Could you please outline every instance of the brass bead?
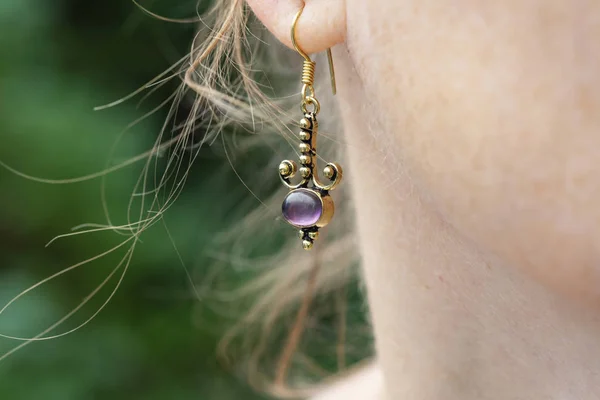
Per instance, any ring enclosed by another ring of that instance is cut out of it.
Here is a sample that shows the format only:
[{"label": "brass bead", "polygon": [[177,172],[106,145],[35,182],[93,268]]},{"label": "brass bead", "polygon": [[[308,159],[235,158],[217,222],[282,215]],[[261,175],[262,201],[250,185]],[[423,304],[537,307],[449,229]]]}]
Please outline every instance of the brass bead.
[{"label": "brass bead", "polygon": [[318,238],[319,234],[319,232],[317,231],[312,231],[314,232],[309,232],[308,235],[310,239],[315,240]]},{"label": "brass bead", "polygon": [[310,120],[309,122],[306,118],[302,118],[300,121],[300,126],[305,129],[311,128],[310,127]]},{"label": "brass bead", "polygon": [[300,134],[300,139],[306,141],[310,140],[311,136],[311,134],[309,132],[305,131],[301,131]]},{"label": "brass bead", "polygon": [[287,177],[293,176],[294,175],[296,171],[296,164],[288,160],[285,160],[279,164],[279,172],[282,176]]},{"label": "brass bead", "polygon": [[311,175],[311,171],[310,168],[306,167],[301,167],[299,171],[301,175],[303,178],[307,178]]},{"label": "brass bead", "polygon": [[331,166],[326,166],[324,169],[324,174],[326,178],[331,179],[335,176],[335,172],[334,168],[330,167]]},{"label": "brass bead", "polygon": [[312,242],[307,240],[303,240],[303,246],[304,250],[308,250],[312,249],[313,245],[313,243]]},{"label": "brass bead", "polygon": [[306,153],[310,153],[311,149],[311,147],[310,145],[305,143],[301,143],[299,146],[300,152],[306,154]]},{"label": "brass bead", "polygon": [[291,172],[291,168],[289,164],[284,162],[282,162],[279,166],[279,173],[284,176],[289,174]]},{"label": "brass bead", "polygon": [[299,238],[302,239],[304,238],[304,232],[303,230],[299,230],[298,233]]},{"label": "brass bead", "polygon": [[300,162],[304,165],[310,165],[312,161],[312,157],[308,155],[301,155],[300,158]]}]

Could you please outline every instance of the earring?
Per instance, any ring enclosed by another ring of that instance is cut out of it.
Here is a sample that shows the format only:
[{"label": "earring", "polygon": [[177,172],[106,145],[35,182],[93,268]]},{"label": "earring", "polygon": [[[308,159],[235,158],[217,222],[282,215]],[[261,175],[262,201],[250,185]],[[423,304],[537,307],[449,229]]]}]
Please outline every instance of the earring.
[{"label": "earring", "polygon": [[[290,190],[283,200],[282,207],[282,213],[285,220],[293,226],[299,229],[299,235],[305,250],[310,250],[318,236],[319,229],[327,225],[334,215],[334,202],[329,194],[342,180],[342,167],[336,163],[328,163],[322,172],[329,182],[324,184],[318,176],[317,163],[316,140],[318,129],[317,115],[320,110],[320,104],[315,95],[314,87],[315,63],[310,58],[298,45],[296,39],[296,26],[304,7],[302,7],[294,18],[291,30],[291,40],[296,51],[304,58],[302,75],[301,108],[304,116],[300,121],[300,128],[299,137],[301,141],[299,148],[301,154],[299,159],[302,166],[298,169],[295,161],[283,160],[279,166],[279,174],[282,181]],[[335,78],[331,49],[327,49],[329,63],[332,91],[335,96],[336,91]],[[293,185],[290,180],[297,172],[301,175],[301,182]]]}]

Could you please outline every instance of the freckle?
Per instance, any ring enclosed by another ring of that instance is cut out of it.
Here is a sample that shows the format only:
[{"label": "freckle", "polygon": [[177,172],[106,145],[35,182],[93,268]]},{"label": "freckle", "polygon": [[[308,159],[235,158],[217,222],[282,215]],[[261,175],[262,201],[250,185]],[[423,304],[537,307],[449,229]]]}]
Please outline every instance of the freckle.
[{"label": "freckle", "polygon": [[424,285],[424,288],[428,290],[430,289],[430,286],[428,285]]},{"label": "freckle", "polygon": [[438,276],[438,278],[440,282],[444,282],[444,280],[442,276],[440,276],[442,275]]}]

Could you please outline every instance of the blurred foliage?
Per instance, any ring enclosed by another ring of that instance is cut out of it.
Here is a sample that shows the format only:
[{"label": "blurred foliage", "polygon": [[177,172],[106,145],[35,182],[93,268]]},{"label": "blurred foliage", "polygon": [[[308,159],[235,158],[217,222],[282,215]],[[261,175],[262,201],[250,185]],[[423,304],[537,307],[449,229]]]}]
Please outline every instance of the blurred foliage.
[{"label": "blurred foliage", "polygon": [[[93,2],[82,0],[0,0],[0,160],[26,175],[50,179],[66,179],[102,171],[110,157],[114,165],[150,149],[167,115],[163,108],[121,135],[123,130],[173,93],[179,82],[163,87],[139,105],[138,98],[98,113],[93,107],[112,102],[132,92],[185,56],[194,32],[193,24],[169,24],[147,16],[130,1],[116,0]],[[0,362],[0,398],[9,400],[162,399],[250,399],[258,397],[218,364],[214,348],[222,332],[222,321],[193,298],[188,279],[172,243],[160,223],[144,234],[121,286],[107,306],[88,325],[73,333],[56,339],[31,343]],[[113,232],[98,232],[59,240],[45,248],[47,241],[83,223],[105,223],[99,179],[67,184],[41,183],[0,169],[0,304],[4,304],[24,289],[61,270],[103,252],[120,243],[123,238]],[[203,265],[204,246],[209,245],[214,232],[230,224],[236,215],[231,210],[249,195],[232,172],[225,172],[226,161],[206,150],[187,187],[165,219],[185,265]],[[0,334],[28,337],[37,335],[68,313],[105,279],[126,251],[120,251],[96,260],[26,294],[0,315]],[[122,223],[129,198],[139,176],[141,165],[132,165],[109,175],[106,202],[113,218]],[[65,332],[85,321],[101,306],[117,283],[117,275],[96,297],[50,335]],[[143,2],[155,12],[175,19],[195,14],[194,1],[173,5],[172,1]],[[23,342],[0,338],[0,354],[4,354]],[[201,324],[191,316],[201,314]],[[112,147],[120,139],[111,158]]]}]

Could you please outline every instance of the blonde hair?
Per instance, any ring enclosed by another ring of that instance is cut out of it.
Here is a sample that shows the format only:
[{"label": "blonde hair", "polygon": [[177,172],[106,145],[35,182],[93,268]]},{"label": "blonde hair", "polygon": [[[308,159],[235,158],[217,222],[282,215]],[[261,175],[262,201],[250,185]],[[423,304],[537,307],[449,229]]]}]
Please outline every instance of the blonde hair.
[{"label": "blonde hair", "polygon": [[[213,298],[252,298],[257,299],[224,338],[220,348],[222,354],[231,354],[232,348],[241,348],[250,382],[254,387],[284,397],[311,394],[306,385],[315,380],[344,371],[348,366],[369,354],[371,334],[366,321],[353,321],[353,343],[363,351],[348,346],[348,301],[344,298],[349,285],[353,284],[357,295],[360,283],[355,270],[358,264],[355,239],[352,234],[351,205],[344,189],[336,195],[338,206],[336,218],[312,253],[305,253],[291,229],[272,222],[278,214],[285,187],[265,201],[265,206],[252,212],[232,231],[225,233],[220,239],[237,253],[221,254],[227,268],[242,271],[259,267],[260,275],[242,288],[237,288],[226,297],[213,292]],[[273,40],[251,16],[242,0],[222,0],[216,2],[204,17],[192,53],[192,63],[186,73],[186,84],[199,96],[197,101],[208,103],[222,114],[239,116],[236,123],[268,124],[271,132],[281,133],[265,139],[279,141],[282,135],[295,149],[297,145],[296,133],[288,128],[300,117],[298,89],[301,63],[297,55],[284,51],[282,45]],[[322,68],[318,75],[323,81],[317,87],[324,111],[321,125],[325,128],[320,145],[321,153],[338,158],[344,154],[330,154],[334,147],[338,152],[342,146],[326,133],[327,128],[340,127],[336,119],[335,105],[327,90],[327,74]],[[294,240],[277,247],[278,254],[256,259],[249,258],[247,242],[259,234],[263,242],[278,242],[283,234]],[[267,96],[258,83],[262,74],[292,83],[290,87],[280,88],[279,101]],[[322,367],[313,355],[301,349],[312,346],[335,355],[335,366]],[[320,313],[338,319],[329,323],[324,332],[315,325]],[[267,351],[269,340],[278,343],[281,349],[274,357]],[[278,179],[275,170],[279,160],[275,160],[264,175]],[[223,81],[223,77],[231,76],[231,67],[237,71],[237,81]],[[275,369],[272,376],[260,371]],[[296,65],[290,69],[290,53]],[[356,314],[364,314],[364,309],[352,311]],[[256,330],[256,336],[248,334],[249,330]],[[293,373],[288,373],[292,367],[297,367]],[[274,368],[264,368],[264,363]],[[360,299],[357,306],[363,308]]]},{"label": "blonde hair", "polygon": [[[237,321],[223,339],[219,350],[224,359],[239,372],[243,371],[254,388],[281,397],[297,397],[312,394],[313,382],[339,373],[369,355],[371,338],[362,303],[355,238],[352,234],[351,205],[346,191],[343,187],[336,192],[337,218],[324,233],[312,253],[303,251],[295,233],[278,218],[284,187],[263,201],[255,192],[272,190],[250,188],[265,179],[277,180],[277,160],[265,171],[252,171],[256,178],[246,177],[234,167],[236,173],[261,205],[242,218],[235,228],[216,235],[212,255],[216,264],[197,290],[202,300],[210,298],[216,308],[224,306],[230,312],[233,304],[251,304],[230,317]],[[169,100],[173,105],[168,117],[172,118],[179,103],[190,89],[195,98],[186,122],[176,127],[172,137],[166,139],[167,123],[151,150],[125,163],[109,168],[101,173],[69,180],[53,181],[27,176],[3,164],[6,168],[26,178],[49,183],[66,183],[106,176],[109,172],[137,161],[146,160],[128,210],[128,224],[114,224],[105,205],[107,224],[82,227],[88,229],[62,236],[110,230],[126,237],[120,244],[101,254],[67,268],[41,281],[17,295],[0,312],[5,310],[18,299],[46,282],[119,249],[127,249],[123,258],[104,281],[78,306],[52,326],[32,338],[7,337],[24,341],[19,346],[2,356],[0,360],[33,341],[51,339],[65,335],[88,323],[110,301],[126,272],[140,235],[152,225],[163,221],[161,217],[177,198],[202,145],[222,140],[225,155],[233,166],[233,154],[228,152],[225,140],[232,140],[225,131],[244,132],[244,140],[236,146],[238,151],[265,144],[279,154],[287,154],[298,145],[294,129],[300,114],[298,89],[301,63],[296,57],[292,62],[282,46],[267,35],[264,28],[252,17],[243,0],[216,0],[201,17],[184,21],[197,23],[199,27],[188,57],[144,87],[143,90],[163,84],[169,78],[183,76],[182,86]],[[323,109],[319,147],[321,153],[339,159],[344,154],[331,154],[332,149],[341,150],[340,141],[327,134],[328,129],[337,127],[334,101],[327,97],[326,72],[316,71],[325,81],[316,85]],[[46,336],[77,311],[115,276],[119,277],[117,285],[103,305],[85,322],[68,332],[51,336]],[[253,277],[241,288],[230,284],[222,270]],[[157,154],[169,154],[165,170],[150,183]],[[274,78],[291,84],[275,91],[270,83]],[[199,142],[193,142],[194,132],[200,129],[206,133]],[[261,253],[247,245],[261,238]],[[353,310],[349,304],[360,306],[360,312]],[[335,363],[326,362],[335,354]],[[348,329],[351,314],[353,329]],[[355,299],[350,303],[346,299],[350,295]]]}]

